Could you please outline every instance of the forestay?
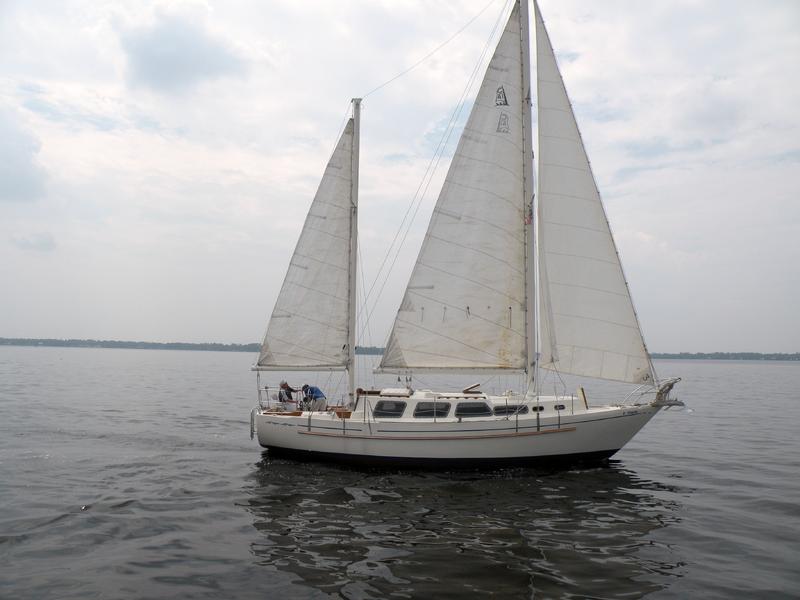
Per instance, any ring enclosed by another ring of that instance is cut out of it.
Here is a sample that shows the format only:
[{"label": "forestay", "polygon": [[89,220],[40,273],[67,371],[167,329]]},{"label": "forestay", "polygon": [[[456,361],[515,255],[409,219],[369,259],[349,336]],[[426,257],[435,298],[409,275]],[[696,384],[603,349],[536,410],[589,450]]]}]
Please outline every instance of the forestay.
[{"label": "forestay", "polygon": [[540,283],[540,318],[541,366],[565,373],[637,383],[654,380],[653,371],[598,190],[552,48],[535,1],[538,131],[538,240]]},{"label": "forestay", "polygon": [[519,8],[515,7],[490,62],[436,204],[427,233],[395,321],[379,370],[390,371],[437,369],[455,370],[459,369],[524,370],[526,361],[525,232],[525,206],[523,190],[523,145]]},{"label": "forestay", "polygon": [[329,162],[308,214],[272,314],[257,363],[256,369],[293,369],[346,368],[348,361],[348,335],[351,219],[355,213],[352,198],[352,173],[354,124],[352,118],[346,126]]}]

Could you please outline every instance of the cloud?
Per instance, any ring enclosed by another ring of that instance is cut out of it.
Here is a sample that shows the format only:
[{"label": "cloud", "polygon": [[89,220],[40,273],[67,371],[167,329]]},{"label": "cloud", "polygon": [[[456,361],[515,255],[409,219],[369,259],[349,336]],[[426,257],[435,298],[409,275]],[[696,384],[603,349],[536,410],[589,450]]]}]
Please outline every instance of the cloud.
[{"label": "cloud", "polygon": [[25,236],[16,236],[12,237],[12,241],[20,250],[42,253],[52,252],[56,247],[55,238],[48,232],[44,232]]},{"label": "cloud", "polygon": [[123,120],[114,118],[73,105],[63,101],[48,99],[44,94],[29,95],[23,102],[23,107],[49,120],[80,128],[90,127],[103,131],[109,131],[121,125]]},{"label": "cloud", "polygon": [[170,93],[186,91],[205,81],[232,76],[241,76],[246,70],[247,63],[228,43],[213,34],[199,18],[184,14],[174,14],[158,13],[153,24],[128,29],[121,32],[120,39],[127,60],[129,81],[133,86],[143,86],[156,91]]},{"label": "cloud", "polygon": [[21,125],[19,116],[16,112],[0,107],[0,202],[23,202],[35,200],[44,194],[46,173],[38,164],[37,158],[40,148],[40,142]]},{"label": "cloud", "polygon": [[[344,118],[348,99],[373,89],[419,61],[483,8],[489,0],[309,2],[234,3],[205,0],[135,2],[7,3],[0,22],[0,244],[16,255],[1,264],[13,286],[0,297],[0,329],[23,336],[250,341],[262,331],[304,217]],[[785,75],[799,70],[797,2],[767,2],[756,11],[722,0],[639,3],[611,0],[597,13],[583,0],[539,0],[651,348],[658,350],[751,349],[795,351],[800,334],[792,300],[799,295],[800,221],[796,199],[800,183],[800,80]],[[365,98],[363,102],[360,217],[361,271],[368,289],[416,191],[504,3],[495,3],[446,47],[402,77]],[[371,322],[372,334],[360,343],[382,343],[394,316],[474,92],[474,85]],[[119,311],[133,316],[121,323]]]}]

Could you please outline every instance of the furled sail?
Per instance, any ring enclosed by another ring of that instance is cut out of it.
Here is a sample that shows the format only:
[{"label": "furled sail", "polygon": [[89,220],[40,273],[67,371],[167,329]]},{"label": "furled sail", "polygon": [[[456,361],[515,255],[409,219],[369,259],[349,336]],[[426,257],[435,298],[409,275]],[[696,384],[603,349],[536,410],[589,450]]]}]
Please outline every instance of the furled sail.
[{"label": "furled sail", "polygon": [[526,361],[525,230],[526,215],[523,189],[523,143],[519,6],[513,10],[489,65],[451,164],[387,344],[379,371],[439,369],[524,370]]},{"label": "furled sail", "polygon": [[273,311],[255,369],[264,370],[338,368],[344,369],[348,363],[349,280],[350,276],[351,225],[355,210],[353,199],[353,150],[354,124],[352,118],[346,126],[329,162],[310,208]]},{"label": "furled sail", "polygon": [[540,336],[541,366],[564,373],[636,383],[643,383],[654,379],[653,369],[641,332],[598,190],[552,48],[537,5],[534,1],[536,50],[538,129],[538,224],[537,239],[540,281]]}]

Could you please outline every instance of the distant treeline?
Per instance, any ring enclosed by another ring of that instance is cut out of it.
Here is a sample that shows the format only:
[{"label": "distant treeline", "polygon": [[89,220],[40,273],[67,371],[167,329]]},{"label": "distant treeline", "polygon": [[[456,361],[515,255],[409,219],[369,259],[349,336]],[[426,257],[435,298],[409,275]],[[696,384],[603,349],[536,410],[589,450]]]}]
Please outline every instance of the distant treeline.
[{"label": "distant treeline", "polygon": [[651,353],[652,357],[658,359],[704,360],[758,360],[781,361],[800,361],[800,353],[779,353],[731,352],[691,353],[682,352],[680,353]]},{"label": "distant treeline", "polygon": [[[136,341],[97,340],[89,339],[39,339],[17,338],[0,338],[0,345],[24,346],[63,347],[96,348],[152,349],[173,350],[208,351],[239,352],[247,352],[254,353],[260,350],[261,344],[257,343],[245,344],[201,343],[171,342],[164,343]],[[382,355],[384,349],[379,347],[366,346],[356,348],[356,354]]]},{"label": "distant treeline", "polygon": [[[238,352],[258,352],[260,348],[260,343],[242,344],[200,343],[169,342],[165,343],[151,342],[82,339],[39,339],[17,338],[0,338],[0,345],[100,348],[151,349]],[[707,360],[758,360],[781,361],[800,361],[800,353],[713,352],[709,353],[653,353],[652,357],[656,359]],[[382,355],[385,348],[372,346],[362,346],[356,348],[356,354],[363,355]]]}]

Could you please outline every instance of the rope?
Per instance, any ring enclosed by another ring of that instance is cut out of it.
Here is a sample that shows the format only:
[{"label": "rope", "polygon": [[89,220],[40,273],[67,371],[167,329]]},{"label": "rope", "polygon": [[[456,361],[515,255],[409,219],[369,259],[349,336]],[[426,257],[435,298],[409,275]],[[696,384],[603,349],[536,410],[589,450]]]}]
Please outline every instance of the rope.
[{"label": "rope", "polygon": [[449,38],[435,48],[418,61],[409,67],[383,83],[368,92],[361,97],[364,99],[408,73],[420,65],[440,50],[454,39],[485,12],[496,0],[490,0],[490,2]]},{"label": "rope", "polygon": [[[362,326],[361,334],[360,338],[363,339],[363,330],[366,329],[368,335],[368,339],[371,346],[372,340],[372,336],[369,324],[369,318],[365,319],[362,313],[358,312],[356,316],[361,316],[363,321]],[[363,298],[363,306],[366,306],[367,302],[367,294],[363,267],[360,271],[361,281],[361,290]],[[358,248],[358,254],[359,264],[363,265],[364,264],[361,252],[361,247],[359,243]]]}]

